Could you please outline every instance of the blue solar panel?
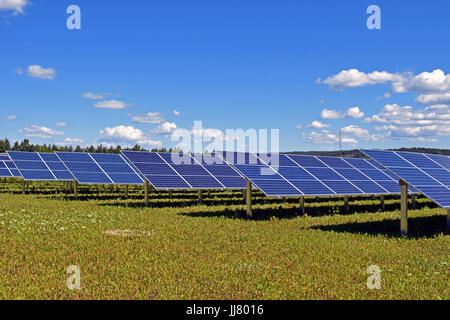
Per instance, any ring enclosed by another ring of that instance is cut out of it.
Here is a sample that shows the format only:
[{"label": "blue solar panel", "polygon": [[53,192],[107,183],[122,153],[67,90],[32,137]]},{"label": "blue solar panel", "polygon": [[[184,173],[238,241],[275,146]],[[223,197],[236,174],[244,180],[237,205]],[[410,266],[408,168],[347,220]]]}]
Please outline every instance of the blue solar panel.
[{"label": "blue solar panel", "polygon": [[39,180],[48,181],[57,180],[57,179],[44,162],[38,153],[26,152],[9,151],[8,154],[11,159],[23,178],[30,181]]},{"label": "blue solar panel", "polygon": [[321,156],[323,157],[317,157],[319,160],[323,162],[328,166],[334,169],[339,168],[352,168],[352,166],[351,166],[342,159],[341,158],[331,157],[325,157]]},{"label": "blue solar panel", "polygon": [[123,159],[121,155],[117,154],[99,154],[91,153],[90,155],[95,162],[107,176],[111,179],[114,184],[127,184],[140,185],[144,184],[144,181],[132,167]]},{"label": "blue solar panel", "polygon": [[133,164],[133,165],[156,189],[212,189],[235,188],[245,188],[246,184],[245,179],[239,175],[237,171],[232,168],[219,157],[215,157],[215,155],[198,155],[162,153],[123,151],[124,157]]},{"label": "blue solar panel", "polygon": [[446,157],[415,153],[401,152],[362,150],[363,152],[389,170],[398,178],[409,184],[411,190],[422,193],[442,207],[446,208],[450,208],[450,171],[444,168],[447,162]]},{"label": "blue solar panel", "polygon": [[426,156],[433,161],[438,164],[442,167],[448,170],[450,170],[450,157],[448,156],[441,155],[427,154]]},{"label": "blue solar panel", "polygon": [[56,152],[56,154],[58,157],[71,172],[77,181],[81,184],[113,184],[113,182],[104,172],[100,167],[89,154],[85,153]]},{"label": "blue solar panel", "polygon": [[290,180],[290,181],[294,186],[300,190],[306,195],[335,195],[335,192],[334,192],[329,188],[321,182],[316,180]]},{"label": "blue solar panel", "polygon": [[374,166],[365,159],[355,158],[343,158],[343,160],[350,164],[353,167],[359,169],[376,169]]},{"label": "blue solar panel", "polygon": [[324,184],[338,194],[343,195],[353,195],[362,194],[363,192],[356,187],[351,183],[347,181],[323,181]]}]

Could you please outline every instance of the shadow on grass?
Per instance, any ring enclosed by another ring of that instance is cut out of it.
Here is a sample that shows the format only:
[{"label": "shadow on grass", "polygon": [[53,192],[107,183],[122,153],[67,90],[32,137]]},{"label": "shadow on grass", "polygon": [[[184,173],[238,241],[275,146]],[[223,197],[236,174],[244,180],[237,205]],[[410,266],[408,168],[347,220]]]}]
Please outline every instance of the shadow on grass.
[{"label": "shadow on grass", "polygon": [[[395,238],[401,238],[400,229],[400,219],[395,219],[393,220],[388,220],[365,222],[358,222],[333,225],[319,226],[313,226],[311,229],[336,232],[357,234],[380,235]],[[425,238],[432,238],[439,234],[450,234],[446,226],[446,216],[431,216],[429,217],[416,217],[408,219],[408,238],[412,239]]]}]

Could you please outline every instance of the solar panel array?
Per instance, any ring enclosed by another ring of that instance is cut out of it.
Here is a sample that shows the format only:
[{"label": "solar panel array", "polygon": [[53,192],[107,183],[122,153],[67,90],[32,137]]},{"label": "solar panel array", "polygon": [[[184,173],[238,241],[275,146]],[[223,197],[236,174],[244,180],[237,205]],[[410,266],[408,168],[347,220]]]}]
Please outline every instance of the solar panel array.
[{"label": "solar panel array", "polygon": [[84,153],[62,152],[57,152],[56,155],[72,173],[76,179],[81,184],[143,184],[144,182],[135,171],[120,155],[114,154],[94,154]]},{"label": "solar panel array", "polygon": [[19,170],[18,170],[13,161],[11,161],[11,160],[7,154],[0,154],[0,177],[21,177]]},{"label": "solar panel array", "polygon": [[361,151],[389,170],[399,178],[435,202],[440,206],[444,208],[450,208],[450,157],[438,155],[404,152],[382,151],[374,150],[363,150]]},{"label": "solar panel array", "polygon": [[210,164],[206,156],[203,155],[194,157],[188,154],[142,152],[130,151],[123,151],[122,153],[131,164],[157,189],[214,189],[237,188],[245,188],[245,180],[233,169],[225,163],[218,163]]},{"label": "solar panel array", "polygon": [[320,196],[378,194],[385,194],[400,193],[398,182],[365,159],[350,159],[331,157],[323,157],[296,155],[272,154],[260,154],[232,152],[220,152],[220,156],[239,171],[257,187],[268,196]]},{"label": "solar panel array", "polygon": [[54,154],[8,151],[9,156],[19,171],[24,180],[31,181],[51,181],[55,180],[62,181],[68,181],[73,180],[73,177],[69,170],[67,170],[58,158]]}]

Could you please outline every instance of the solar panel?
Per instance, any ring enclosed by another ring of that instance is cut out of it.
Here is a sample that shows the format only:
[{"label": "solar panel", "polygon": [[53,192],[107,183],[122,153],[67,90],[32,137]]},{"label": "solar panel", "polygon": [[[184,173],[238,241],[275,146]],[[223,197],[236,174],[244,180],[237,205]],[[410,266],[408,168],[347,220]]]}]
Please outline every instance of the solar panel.
[{"label": "solar panel", "polygon": [[70,181],[74,179],[71,173],[64,166],[61,162],[54,154],[40,153],[26,152],[8,151],[8,154],[13,163],[8,166],[12,170],[18,170],[21,176],[28,181],[51,181],[55,180],[62,181]]},{"label": "solar panel", "polygon": [[56,155],[72,173],[77,181],[81,184],[113,184],[112,181],[88,153],[79,153],[61,152],[57,152]]},{"label": "solar panel", "polygon": [[[295,195],[293,188],[297,190],[297,195],[313,196],[330,195],[390,194],[401,192],[397,181],[384,173],[377,167],[365,159],[354,159],[331,157],[321,157],[301,155],[267,154],[261,154],[220,152],[223,157],[268,196],[282,196],[286,194]],[[272,169],[276,174],[263,176],[259,173],[263,167]],[[273,187],[290,189],[289,193],[281,189],[277,190]],[[246,163],[239,163],[238,158],[243,159]],[[277,181],[282,187],[276,185],[273,180]]]},{"label": "solar panel", "polygon": [[211,160],[209,155],[196,155],[192,156],[188,154],[123,151],[122,153],[127,160],[157,189],[221,189],[228,188],[233,189],[238,188],[242,189],[245,188],[245,179],[236,171],[219,158]]},{"label": "solar panel", "polygon": [[133,168],[123,159],[121,155],[115,154],[98,154],[62,152],[57,152],[56,155],[72,173],[76,179],[81,184],[112,184],[135,185],[143,184],[144,182]]},{"label": "solar panel", "polygon": [[[253,153],[230,152],[218,152],[220,157],[235,168],[245,177],[249,180],[266,195],[275,197],[286,196],[301,196],[305,194],[297,188],[294,184],[290,182],[269,165],[267,165],[268,160],[264,161]],[[264,158],[270,158],[269,156]]]},{"label": "solar panel", "polygon": [[362,152],[389,170],[396,176],[410,185],[413,189],[418,191],[426,196],[443,208],[450,208],[450,171],[447,167],[450,162],[450,158],[444,156],[440,156],[416,153],[387,151],[371,150],[362,150]]},{"label": "solar panel", "polygon": [[21,177],[21,175],[14,163],[9,157],[7,154],[0,154],[0,177],[10,178],[13,177]]}]

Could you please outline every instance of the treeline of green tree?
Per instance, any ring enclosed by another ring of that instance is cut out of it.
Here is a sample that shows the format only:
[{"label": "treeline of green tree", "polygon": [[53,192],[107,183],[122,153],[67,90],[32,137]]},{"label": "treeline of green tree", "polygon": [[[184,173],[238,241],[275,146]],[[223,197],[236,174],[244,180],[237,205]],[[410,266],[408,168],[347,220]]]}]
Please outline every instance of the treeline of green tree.
[{"label": "treeline of green tree", "polygon": [[[50,153],[59,151],[60,152],[78,152],[101,153],[119,153],[123,150],[144,151],[149,151],[137,144],[132,148],[122,148],[121,146],[111,147],[106,147],[101,145],[95,146],[84,147],[78,146],[75,147],[71,146],[63,146],[47,144],[39,145],[31,144],[29,140],[25,139],[21,142],[15,141],[12,145],[8,138],[0,139],[0,153],[8,151],[14,151],[37,152]],[[155,148],[150,151],[155,152],[167,152],[178,151],[174,149],[158,148],[160,149]]]}]

